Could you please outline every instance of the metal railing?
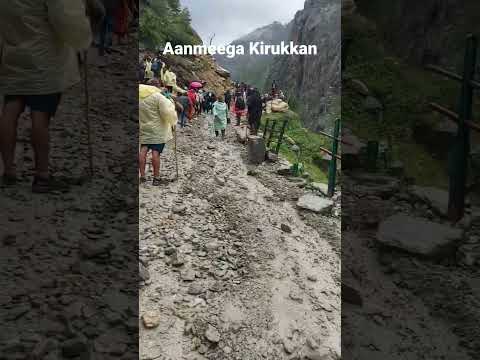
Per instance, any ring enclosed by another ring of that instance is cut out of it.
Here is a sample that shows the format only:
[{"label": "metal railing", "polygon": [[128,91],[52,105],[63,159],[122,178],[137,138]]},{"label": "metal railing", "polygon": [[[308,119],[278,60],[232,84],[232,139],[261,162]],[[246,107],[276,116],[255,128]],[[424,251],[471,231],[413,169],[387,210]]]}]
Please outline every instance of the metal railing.
[{"label": "metal railing", "polygon": [[470,130],[480,131],[480,125],[473,123],[473,100],[474,90],[480,90],[480,82],[475,80],[475,74],[477,50],[478,44],[477,39],[474,35],[468,34],[466,41],[463,76],[433,65],[427,65],[426,69],[461,83],[462,84],[458,112],[452,111],[443,106],[436,103],[430,103],[432,109],[442,114],[454,122],[458,125],[458,130],[452,146],[449,161],[449,190],[448,217],[453,221],[458,221],[464,216],[467,181],[467,175],[468,161],[470,150]]}]

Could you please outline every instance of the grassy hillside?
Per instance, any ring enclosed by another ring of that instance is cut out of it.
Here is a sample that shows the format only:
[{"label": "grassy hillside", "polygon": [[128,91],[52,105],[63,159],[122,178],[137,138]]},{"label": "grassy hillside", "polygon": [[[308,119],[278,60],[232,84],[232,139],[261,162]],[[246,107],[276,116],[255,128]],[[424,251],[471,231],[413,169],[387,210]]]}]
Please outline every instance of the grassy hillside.
[{"label": "grassy hillside", "polygon": [[[311,176],[311,181],[322,182],[327,182],[327,174],[318,164],[319,158],[321,154],[320,147],[331,148],[331,141],[322,135],[313,132],[303,127],[299,115],[292,111],[285,113],[278,113],[264,114],[262,117],[262,127],[265,126],[266,121],[277,121],[276,129],[280,129],[284,119],[288,119],[288,125],[285,134],[297,144],[301,148],[302,152],[301,161],[304,165],[306,170]],[[280,148],[280,155],[293,163],[296,162],[296,155],[288,141],[284,141]]]},{"label": "grassy hillside", "polygon": [[[358,136],[365,140],[384,140],[390,137],[393,142],[393,151],[395,159],[404,162],[407,175],[416,179],[417,183],[424,185],[446,187],[448,183],[447,170],[447,160],[433,156],[434,150],[414,140],[414,132],[420,127],[432,128],[446,119],[431,110],[428,103],[436,102],[456,110],[460,89],[459,84],[403,61],[393,56],[381,46],[382,41],[378,37],[375,27],[358,16],[343,24],[344,32],[353,36],[353,42],[349,50],[344,76],[346,80],[342,92],[342,117],[346,126],[351,128]],[[357,93],[348,79],[357,79],[366,84],[372,95],[382,102],[385,108],[383,124],[379,124],[377,119],[366,111],[364,104],[365,98]]]},{"label": "grassy hillside", "polygon": [[163,47],[165,43],[169,41],[174,45],[181,44],[201,44],[202,41],[198,35],[192,28],[189,10],[181,7],[179,0],[140,0],[140,30],[139,39],[141,47],[153,50]]}]

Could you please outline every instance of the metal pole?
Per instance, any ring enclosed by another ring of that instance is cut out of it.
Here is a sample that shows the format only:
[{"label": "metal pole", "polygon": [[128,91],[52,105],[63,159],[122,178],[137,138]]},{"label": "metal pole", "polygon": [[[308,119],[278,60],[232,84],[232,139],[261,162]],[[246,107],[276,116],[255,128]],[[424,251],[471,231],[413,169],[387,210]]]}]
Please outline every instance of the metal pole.
[{"label": "metal pole", "polygon": [[468,157],[470,149],[470,130],[465,121],[472,119],[473,87],[471,82],[474,77],[476,62],[477,40],[472,34],[467,36],[467,41],[464,64],[464,73],[462,83],[462,88],[459,107],[459,111],[458,132],[449,158],[450,162],[449,170],[450,174],[449,197],[449,204],[448,213],[449,219],[455,222],[461,219],[464,214],[467,174]]},{"label": "metal pole", "polygon": [[332,157],[329,165],[328,182],[328,191],[327,195],[330,197],[334,196],[336,179],[337,163],[338,141],[340,129],[340,119],[337,119],[335,123],[334,132],[334,137],[332,147]]}]

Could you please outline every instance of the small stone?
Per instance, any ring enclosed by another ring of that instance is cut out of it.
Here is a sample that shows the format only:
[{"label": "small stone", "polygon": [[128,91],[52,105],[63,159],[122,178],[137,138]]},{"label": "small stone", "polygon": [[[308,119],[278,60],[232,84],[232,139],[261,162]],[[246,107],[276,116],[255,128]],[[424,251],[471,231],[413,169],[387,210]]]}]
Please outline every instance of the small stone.
[{"label": "small stone", "polygon": [[183,215],[186,213],[187,207],[184,205],[177,205],[172,208],[172,211],[174,214]]},{"label": "small stone", "polygon": [[187,291],[188,294],[193,295],[198,295],[202,294],[205,290],[203,285],[199,283],[194,283],[190,285]]},{"label": "small stone", "polygon": [[181,272],[181,278],[183,281],[190,282],[195,280],[196,272],[192,269],[186,269]]},{"label": "small stone", "polygon": [[143,325],[144,323],[145,328],[150,329],[152,329],[158,327],[160,323],[160,317],[158,313],[156,312],[151,311],[146,313],[142,316]]},{"label": "small stone", "polygon": [[312,282],[317,282],[318,280],[318,278],[316,274],[310,273],[312,274],[308,274],[307,276],[307,280],[308,280]]},{"label": "small stone", "polygon": [[288,233],[292,233],[292,229],[290,228],[291,227],[285,224],[281,224],[281,230],[284,232]]},{"label": "small stone", "polygon": [[216,328],[210,325],[209,324],[205,333],[205,336],[207,340],[213,343],[218,343],[220,340],[220,334]]}]

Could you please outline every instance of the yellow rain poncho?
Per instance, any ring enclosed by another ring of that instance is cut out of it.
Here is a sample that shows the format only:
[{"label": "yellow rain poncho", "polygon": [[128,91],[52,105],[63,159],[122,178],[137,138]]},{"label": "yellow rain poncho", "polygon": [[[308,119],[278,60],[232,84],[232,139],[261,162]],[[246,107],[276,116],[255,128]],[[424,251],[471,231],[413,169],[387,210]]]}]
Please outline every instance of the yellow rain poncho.
[{"label": "yellow rain poncho", "polygon": [[162,67],[161,72],[161,79],[165,86],[171,86],[175,92],[182,93],[182,94],[187,92],[186,91],[178,86],[177,83],[177,79],[176,74],[168,70],[164,70]]},{"label": "yellow rain poncho", "polygon": [[172,126],[175,126],[178,120],[174,103],[165,97],[157,87],[145,85],[139,85],[139,112],[140,144],[165,144],[173,138]]},{"label": "yellow rain poncho", "polygon": [[77,52],[86,49],[90,46],[92,38],[90,23],[85,14],[84,1],[60,0],[0,0],[0,94],[7,95],[43,95],[62,92],[69,88],[80,80]]}]

